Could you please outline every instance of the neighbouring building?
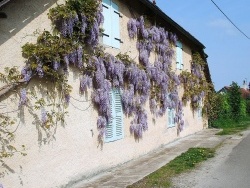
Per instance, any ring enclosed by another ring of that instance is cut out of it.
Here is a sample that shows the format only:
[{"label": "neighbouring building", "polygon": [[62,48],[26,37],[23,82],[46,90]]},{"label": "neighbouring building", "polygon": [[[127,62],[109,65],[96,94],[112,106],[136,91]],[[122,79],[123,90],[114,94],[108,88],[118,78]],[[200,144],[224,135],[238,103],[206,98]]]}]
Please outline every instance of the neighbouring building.
[{"label": "neighbouring building", "polygon": [[[47,130],[39,125],[40,112],[24,106],[23,110],[18,110],[19,96],[14,91],[0,97],[0,113],[8,114],[17,119],[14,129],[16,134],[14,145],[18,146],[25,145],[27,156],[16,154],[10,158],[4,159],[5,163],[4,168],[6,173],[0,180],[4,188],[23,187],[32,188],[69,187],[82,178],[88,177],[144,155],[178,138],[193,134],[208,127],[206,116],[202,116],[201,106],[195,110],[191,109],[189,101],[184,105],[180,115],[182,119],[182,128],[178,127],[175,119],[176,111],[168,108],[162,116],[152,115],[148,98],[145,107],[148,127],[141,139],[136,139],[132,133],[130,124],[133,118],[125,116],[120,91],[114,88],[110,94],[112,117],[112,122],[105,129],[103,146],[101,147],[97,139],[99,132],[97,125],[98,114],[96,108],[91,99],[91,89],[84,95],[79,94],[80,76],[72,67],[69,71],[68,81],[72,87],[71,99],[67,109],[68,113],[65,118],[65,126],[58,124]],[[174,53],[172,61],[172,70],[177,77],[184,71],[191,72],[192,53],[198,52],[205,62],[207,57],[204,51],[205,46],[193,36],[164,13],[159,7],[149,0],[102,0],[103,7],[104,22],[102,26],[104,29],[103,34],[99,41],[105,47],[105,51],[115,56],[120,53],[127,54],[138,63],[141,56],[138,50],[136,37],[130,37],[128,30],[128,24],[132,17],[135,21],[144,15],[147,27],[159,26],[166,29],[169,34],[174,32],[179,39],[173,47]],[[16,66],[21,70],[26,60],[22,55],[22,46],[28,42],[35,43],[39,32],[45,30],[52,31],[51,22],[48,18],[49,9],[65,1],[49,0],[41,0],[37,1],[29,0],[11,0],[9,1],[0,1],[0,11],[8,18],[0,18],[0,28],[1,32],[0,39],[0,73],[7,67]],[[26,86],[32,91],[37,91],[44,83],[36,77]],[[203,73],[207,82],[211,83],[208,65],[205,64]],[[153,65],[157,56],[152,52],[149,58],[149,63]],[[185,90],[181,85],[177,87],[180,100]],[[46,93],[38,93],[39,97],[46,97]],[[5,84],[1,83],[0,88]],[[49,84],[45,84],[49,89]]]}]

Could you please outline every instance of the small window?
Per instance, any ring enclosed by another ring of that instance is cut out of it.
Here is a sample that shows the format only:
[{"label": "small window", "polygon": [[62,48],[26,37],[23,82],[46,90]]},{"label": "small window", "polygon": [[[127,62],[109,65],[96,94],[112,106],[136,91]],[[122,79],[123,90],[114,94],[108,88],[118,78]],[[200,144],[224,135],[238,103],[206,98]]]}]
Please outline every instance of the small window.
[{"label": "small window", "polygon": [[198,118],[202,118],[202,101],[199,102],[199,107],[197,108],[197,112]]},{"label": "small window", "polygon": [[176,67],[177,69],[182,70],[184,65],[183,64],[183,60],[182,53],[183,47],[181,42],[179,41],[177,41],[176,48]]},{"label": "small window", "polygon": [[112,115],[111,122],[109,122],[106,129],[105,138],[105,142],[110,142],[118,140],[124,138],[124,131],[123,118],[123,114],[121,98],[120,90],[118,89],[111,89],[113,90],[109,93],[111,104],[111,113]]},{"label": "small window", "polygon": [[175,125],[175,120],[174,122],[175,116],[175,110],[173,109],[168,109],[168,128],[174,127]]},{"label": "small window", "polygon": [[[169,108],[167,109],[168,115],[167,127],[170,128],[175,126],[175,109],[173,108]],[[171,100],[171,94],[168,94],[167,97],[168,102],[171,103],[172,98]]]},{"label": "small window", "polygon": [[103,14],[104,18],[103,29],[104,29],[103,36],[103,44],[114,47],[119,49],[120,47],[120,43],[122,43],[121,39],[120,38],[120,20],[121,14],[120,14],[118,5],[116,5],[113,1],[109,0],[103,0],[103,4],[102,2],[103,8]]}]

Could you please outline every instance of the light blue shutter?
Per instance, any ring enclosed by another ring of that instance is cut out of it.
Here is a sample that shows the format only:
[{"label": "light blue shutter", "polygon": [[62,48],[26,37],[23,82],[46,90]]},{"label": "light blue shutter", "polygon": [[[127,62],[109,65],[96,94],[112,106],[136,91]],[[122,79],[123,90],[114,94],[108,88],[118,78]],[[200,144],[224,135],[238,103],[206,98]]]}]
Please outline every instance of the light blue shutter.
[{"label": "light blue shutter", "polygon": [[111,104],[111,113],[112,117],[106,128],[105,138],[105,142],[110,142],[118,140],[123,138],[124,137],[123,122],[123,113],[122,108],[121,97],[119,89],[114,89],[109,93]]},{"label": "light blue shutter", "polygon": [[120,34],[120,26],[119,28],[120,22],[120,17],[119,8],[116,4],[111,1],[111,5],[112,9],[111,9],[112,25],[112,46],[119,49],[120,47],[120,41],[121,43]]},{"label": "light blue shutter", "polygon": [[105,44],[111,46],[112,46],[112,34],[111,27],[112,23],[111,14],[111,0],[103,0],[103,14],[104,18],[103,29],[104,29],[103,36],[103,44]]},{"label": "light blue shutter", "polygon": [[199,102],[198,113],[198,118],[202,118],[202,101]]},{"label": "light blue shutter", "polygon": [[176,57],[177,69],[182,69],[183,65],[182,56],[182,43],[179,41],[177,41],[176,53]]},{"label": "light blue shutter", "polygon": [[168,109],[168,126],[169,128],[172,122],[171,119],[171,109]]},{"label": "light blue shutter", "polygon": [[172,126],[175,126],[175,120],[174,122],[175,116],[175,110],[173,109],[171,109],[172,115]]},{"label": "light blue shutter", "polygon": [[111,106],[111,121],[109,122],[108,123],[106,127],[105,138],[105,142],[109,142],[113,141],[114,133],[113,127],[115,114],[114,106],[113,97],[114,99],[113,94],[113,93],[111,90],[109,93],[110,104]]},{"label": "light blue shutter", "polygon": [[168,109],[168,127],[174,127],[175,125],[174,119],[175,115],[175,110],[173,109]]},{"label": "light blue shutter", "polygon": [[121,139],[124,137],[123,122],[123,115],[122,106],[121,97],[119,89],[114,89],[114,98],[115,106],[114,104],[115,108],[115,134],[116,138],[115,138],[116,140]]}]

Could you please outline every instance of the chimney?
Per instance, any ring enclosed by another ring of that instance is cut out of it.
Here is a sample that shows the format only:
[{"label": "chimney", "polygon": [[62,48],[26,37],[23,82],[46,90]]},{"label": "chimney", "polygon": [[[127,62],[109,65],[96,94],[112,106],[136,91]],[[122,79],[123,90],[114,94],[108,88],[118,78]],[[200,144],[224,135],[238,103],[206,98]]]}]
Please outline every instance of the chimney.
[{"label": "chimney", "polygon": [[247,81],[245,80],[244,79],[242,88],[246,90],[247,90]]}]

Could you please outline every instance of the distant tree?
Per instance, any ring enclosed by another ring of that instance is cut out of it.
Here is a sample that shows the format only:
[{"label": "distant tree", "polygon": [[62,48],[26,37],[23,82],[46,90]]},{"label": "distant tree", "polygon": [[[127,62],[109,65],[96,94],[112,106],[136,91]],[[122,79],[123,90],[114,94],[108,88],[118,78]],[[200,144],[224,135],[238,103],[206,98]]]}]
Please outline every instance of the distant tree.
[{"label": "distant tree", "polygon": [[230,90],[229,88],[228,95],[229,103],[231,107],[231,114],[233,120],[234,118],[237,122],[241,117],[242,115],[241,112],[241,107],[245,105],[242,104],[242,100],[243,100],[241,96],[240,87],[236,82],[232,82],[231,86],[230,84]]},{"label": "distant tree", "polygon": [[246,111],[249,116],[250,114],[250,99],[247,99],[246,102]]}]

